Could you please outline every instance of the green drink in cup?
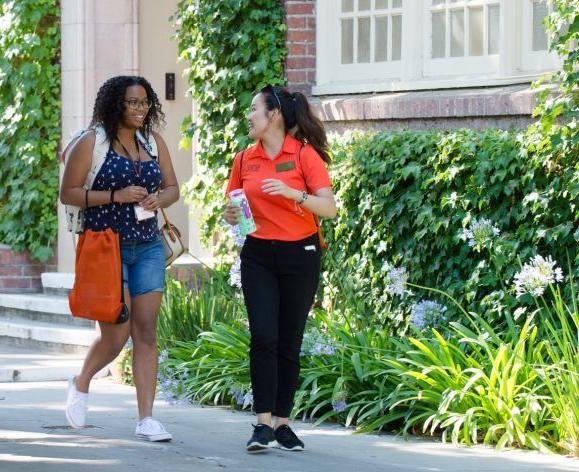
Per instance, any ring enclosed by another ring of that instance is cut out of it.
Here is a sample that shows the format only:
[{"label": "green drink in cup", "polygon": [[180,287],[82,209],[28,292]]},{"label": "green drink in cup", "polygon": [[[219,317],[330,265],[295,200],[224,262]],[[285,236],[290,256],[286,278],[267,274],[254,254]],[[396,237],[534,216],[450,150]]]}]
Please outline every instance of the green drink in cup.
[{"label": "green drink in cup", "polygon": [[240,235],[245,236],[256,231],[256,226],[251,211],[248,200],[243,190],[244,189],[235,189],[230,192],[230,203],[234,206],[241,208],[239,223],[238,223]]}]

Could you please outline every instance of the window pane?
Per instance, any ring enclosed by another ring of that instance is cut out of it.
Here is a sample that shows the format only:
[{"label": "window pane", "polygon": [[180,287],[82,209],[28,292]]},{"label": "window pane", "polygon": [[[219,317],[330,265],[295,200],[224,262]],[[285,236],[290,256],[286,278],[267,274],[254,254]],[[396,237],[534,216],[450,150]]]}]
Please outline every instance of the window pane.
[{"label": "window pane", "polygon": [[401,53],[402,31],[402,15],[397,15],[392,17],[392,61],[401,60]]},{"label": "window pane", "polygon": [[499,54],[500,34],[500,5],[494,5],[488,7],[489,23],[488,29],[489,28],[488,34],[489,40],[488,49],[488,54]]},{"label": "window pane", "polygon": [[392,8],[402,8],[402,0],[392,0]]},{"label": "window pane", "polygon": [[342,12],[352,12],[353,10],[353,0],[342,0]]},{"label": "window pane", "polygon": [[484,52],[483,43],[484,45],[484,37],[483,32],[484,24],[483,7],[473,7],[469,9],[469,37],[470,41],[469,52],[469,56],[482,56]]},{"label": "window pane", "polygon": [[533,51],[548,50],[548,44],[546,31],[544,23],[544,18],[548,15],[547,5],[542,1],[533,1],[533,43],[532,47]]},{"label": "window pane", "polygon": [[464,56],[464,10],[452,10],[451,13],[451,57],[457,57]]},{"label": "window pane", "polygon": [[436,5],[440,5],[445,3],[445,0],[432,0],[432,4],[433,6]]},{"label": "window pane", "polygon": [[359,3],[358,8],[360,11],[365,10],[369,10],[371,6],[371,1],[369,0],[359,0]]},{"label": "window pane", "polygon": [[432,58],[438,58],[445,57],[446,29],[446,13],[444,12],[432,13]]},{"label": "window pane", "polygon": [[387,9],[388,7],[388,0],[376,0],[376,9]]},{"label": "window pane", "polygon": [[381,17],[376,17],[375,22],[375,61],[380,62],[387,61],[387,54],[388,32],[388,17],[383,16]]},{"label": "window pane", "polygon": [[366,17],[367,18],[358,18],[358,63],[365,63],[370,62],[370,29],[371,25],[370,18]]},{"label": "window pane", "polygon": [[353,19],[345,19],[341,21],[341,60],[342,64],[353,64]]}]

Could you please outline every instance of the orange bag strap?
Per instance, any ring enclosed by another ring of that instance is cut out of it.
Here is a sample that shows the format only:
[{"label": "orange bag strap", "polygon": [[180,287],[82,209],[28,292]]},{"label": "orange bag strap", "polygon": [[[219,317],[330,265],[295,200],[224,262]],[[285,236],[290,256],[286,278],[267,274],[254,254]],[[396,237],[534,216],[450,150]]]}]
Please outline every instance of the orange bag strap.
[{"label": "orange bag strap", "polygon": [[[319,240],[321,249],[324,250],[327,248],[327,244],[325,241],[321,227],[320,221],[318,215],[312,212],[316,226],[317,226]],[[299,150],[298,153],[298,161],[301,169],[301,153],[304,146],[304,145],[302,142]],[[301,172],[305,183],[305,177],[302,168]],[[306,189],[307,187],[307,182],[306,184]]]}]

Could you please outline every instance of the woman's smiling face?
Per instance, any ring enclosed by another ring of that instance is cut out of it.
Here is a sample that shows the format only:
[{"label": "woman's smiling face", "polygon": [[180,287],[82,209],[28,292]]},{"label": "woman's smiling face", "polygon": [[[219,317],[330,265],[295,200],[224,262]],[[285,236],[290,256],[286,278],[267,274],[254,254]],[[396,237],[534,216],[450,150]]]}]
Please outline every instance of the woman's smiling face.
[{"label": "woman's smiling face", "polygon": [[149,101],[145,88],[140,85],[133,85],[128,87],[125,92],[124,101],[125,109],[123,115],[123,125],[129,128],[138,129],[142,127],[149,110],[149,106],[145,106]]},{"label": "woman's smiling face", "polygon": [[273,128],[278,126],[277,120],[283,120],[278,109],[271,110],[267,110],[264,93],[258,93],[252,100],[250,112],[247,118],[249,123],[249,131],[248,136],[254,140],[261,139],[269,131]]}]

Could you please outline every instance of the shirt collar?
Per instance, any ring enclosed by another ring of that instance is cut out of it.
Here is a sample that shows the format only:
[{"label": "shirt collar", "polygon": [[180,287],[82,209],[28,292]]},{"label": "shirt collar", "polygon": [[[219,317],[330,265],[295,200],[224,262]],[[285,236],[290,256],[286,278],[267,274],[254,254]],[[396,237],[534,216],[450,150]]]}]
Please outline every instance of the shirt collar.
[{"label": "shirt collar", "polygon": [[[285,137],[282,147],[282,154],[296,154],[300,148],[303,144],[297,139],[288,133]],[[264,158],[269,159],[266,154],[263,148],[262,141],[260,140],[253,146],[251,155],[254,157],[260,157]]]}]

